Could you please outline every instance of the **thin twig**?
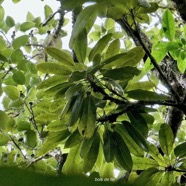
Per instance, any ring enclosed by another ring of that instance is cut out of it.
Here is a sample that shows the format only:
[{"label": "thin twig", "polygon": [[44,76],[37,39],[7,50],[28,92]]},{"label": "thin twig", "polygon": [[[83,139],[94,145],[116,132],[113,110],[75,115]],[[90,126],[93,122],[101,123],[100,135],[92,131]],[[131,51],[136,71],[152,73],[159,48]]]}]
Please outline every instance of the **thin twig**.
[{"label": "thin twig", "polygon": [[50,15],[45,21],[42,25],[43,27],[47,25],[50,20],[54,18],[54,17],[59,11],[58,9],[57,11]]}]

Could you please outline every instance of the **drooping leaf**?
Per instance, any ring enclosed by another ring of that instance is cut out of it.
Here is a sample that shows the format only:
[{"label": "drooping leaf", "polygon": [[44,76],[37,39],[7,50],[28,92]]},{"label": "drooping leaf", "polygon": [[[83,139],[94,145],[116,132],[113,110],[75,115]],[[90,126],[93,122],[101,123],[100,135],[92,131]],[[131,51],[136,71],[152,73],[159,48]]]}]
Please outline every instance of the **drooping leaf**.
[{"label": "drooping leaf", "polygon": [[90,171],[93,167],[97,159],[99,150],[100,141],[100,137],[98,133],[96,133],[93,139],[92,145],[91,146],[87,154],[84,158],[83,170],[86,172]]},{"label": "drooping leaf", "polygon": [[123,168],[128,171],[130,171],[132,169],[133,165],[133,164],[130,152],[127,146],[122,138],[118,133],[114,132],[115,139],[117,144],[117,146],[115,154],[116,159],[121,166]]},{"label": "drooping leaf", "polygon": [[47,53],[50,55],[59,62],[65,65],[69,66],[73,66],[74,64],[74,62],[71,56],[64,51],[62,50],[56,49],[58,48],[49,47],[47,48],[46,49]]},{"label": "drooping leaf", "polygon": [[144,153],[144,152],[134,141],[127,131],[125,127],[121,124],[117,124],[116,126],[115,124],[114,131],[115,131],[122,136],[122,137],[129,149],[132,154],[138,157],[143,157]]},{"label": "drooping leaf", "polygon": [[76,175],[81,174],[83,170],[82,165],[83,167],[83,160],[80,156],[80,147],[81,146],[77,145],[71,148],[69,153],[68,154],[67,160],[65,162],[63,168],[63,173],[67,175]]},{"label": "drooping leaf", "polygon": [[80,32],[75,41],[74,48],[74,49],[78,62],[83,63],[84,63],[85,59],[86,59],[87,51],[87,34],[86,30],[82,30],[84,31]]},{"label": "drooping leaf", "polygon": [[85,29],[88,34],[90,30],[96,19],[97,15],[97,7],[96,5],[92,5],[90,6],[89,6],[85,8],[81,12],[78,16],[78,17],[75,23],[74,28],[71,35],[70,43],[70,47],[72,47],[74,44],[75,39],[76,39],[81,32]]},{"label": "drooping leaf", "polygon": [[37,64],[36,69],[44,73],[54,74],[59,75],[70,75],[71,73],[71,69],[69,67],[62,64],[57,63],[47,62],[48,63],[43,63]]},{"label": "drooping leaf", "polygon": [[46,140],[44,144],[41,148],[38,153],[40,156],[43,155],[54,148],[55,147],[62,141],[67,138],[70,134],[69,130],[67,129],[64,130],[59,132],[49,132],[49,133]]},{"label": "drooping leaf", "polygon": [[123,121],[123,124],[129,134],[138,146],[144,150],[144,151],[148,151],[148,147],[147,143],[145,139],[139,131],[135,128],[134,127],[132,124],[126,121]]},{"label": "drooping leaf", "polygon": [[65,143],[65,148],[69,148],[73,147],[78,144],[80,144],[80,143],[83,139],[83,138],[80,134],[78,130],[77,130],[73,132],[68,138]]},{"label": "drooping leaf", "polygon": [[163,16],[162,23],[163,30],[165,34],[166,37],[171,41],[173,41],[175,34],[175,21],[173,16],[170,10],[168,9],[164,12]]},{"label": "drooping leaf", "polygon": [[9,142],[10,138],[9,138],[8,134],[4,133],[1,133],[0,136],[0,146],[4,146],[5,145]]},{"label": "drooping leaf", "polygon": [[159,140],[161,148],[164,153],[168,155],[171,153],[174,141],[174,135],[171,128],[168,124],[162,124],[160,128],[159,135]]},{"label": "drooping leaf", "polygon": [[82,109],[82,114],[80,118],[80,120],[78,124],[78,127],[80,134],[86,138],[91,138],[93,136],[96,125],[96,108],[94,98],[90,95],[88,95],[83,101],[82,105],[83,111]]},{"label": "drooping leaf", "polygon": [[105,132],[103,138],[103,150],[105,158],[108,163],[113,161],[115,155],[116,147],[117,144],[116,143],[113,132],[109,131],[111,130],[105,129]]},{"label": "drooping leaf", "polygon": [[21,48],[20,47],[25,45],[28,41],[29,37],[28,35],[22,35],[24,36],[20,36],[13,40],[12,45],[15,49]]},{"label": "drooping leaf", "polygon": [[98,54],[102,54],[103,51],[107,45],[110,40],[111,40],[112,34],[108,34],[106,35],[100,39],[92,49],[90,52],[89,56],[89,60],[92,61],[94,57]]},{"label": "drooping leaf", "polygon": [[175,156],[178,157],[182,158],[182,157],[186,156],[186,142],[184,142],[175,147],[174,152]]}]

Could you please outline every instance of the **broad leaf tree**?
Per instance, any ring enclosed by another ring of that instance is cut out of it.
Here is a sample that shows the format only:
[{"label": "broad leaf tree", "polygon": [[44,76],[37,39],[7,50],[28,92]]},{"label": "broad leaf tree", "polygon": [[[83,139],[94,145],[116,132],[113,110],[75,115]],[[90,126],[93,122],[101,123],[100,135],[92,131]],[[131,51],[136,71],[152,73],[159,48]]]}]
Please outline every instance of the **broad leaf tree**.
[{"label": "broad leaf tree", "polygon": [[[59,5],[59,10],[54,10],[49,5],[45,5],[43,11],[46,18],[36,17],[29,11],[24,22],[19,22],[10,15],[6,15],[6,10],[0,0],[0,92],[2,100],[0,114],[0,165],[20,168],[24,170],[50,175],[90,175],[88,179],[97,180],[109,179],[111,181],[137,185],[161,186],[185,184],[186,160],[185,124],[186,104],[186,26],[185,1],[169,0],[165,1],[147,0],[59,0],[53,2]],[[66,30],[66,26],[71,25],[71,30]],[[115,175],[115,170],[119,171],[119,176]],[[12,0],[12,4],[20,2]]]}]

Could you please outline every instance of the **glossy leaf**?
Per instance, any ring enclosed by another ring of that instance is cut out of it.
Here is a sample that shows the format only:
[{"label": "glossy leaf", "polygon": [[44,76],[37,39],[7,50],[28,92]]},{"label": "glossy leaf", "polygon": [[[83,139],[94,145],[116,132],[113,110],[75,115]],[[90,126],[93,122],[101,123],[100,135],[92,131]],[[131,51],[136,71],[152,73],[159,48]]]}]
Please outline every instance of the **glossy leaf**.
[{"label": "glossy leaf", "polygon": [[107,51],[106,52],[105,57],[106,59],[116,55],[119,53],[120,49],[120,41],[121,40],[117,39],[113,41],[112,41],[108,47]]},{"label": "glossy leaf", "polygon": [[133,164],[129,149],[128,148],[124,141],[120,135],[118,133],[114,132],[114,135],[116,140],[117,146],[115,154],[116,159],[121,166],[123,168],[128,171],[130,171],[132,168]]},{"label": "glossy leaf", "polygon": [[87,51],[87,35],[86,30],[83,30],[77,37],[75,41],[74,48],[74,49],[78,62],[83,63],[84,63],[85,59],[86,59]]},{"label": "glossy leaf", "polygon": [[87,154],[84,158],[83,170],[86,172],[90,171],[93,167],[97,159],[98,155],[100,142],[100,138],[98,133],[96,133],[93,140],[92,144]]},{"label": "glossy leaf", "polygon": [[113,161],[115,154],[117,144],[115,140],[113,132],[112,132],[107,129],[106,128],[104,133],[103,140],[103,150],[105,158],[108,163]]},{"label": "glossy leaf", "polygon": [[96,108],[94,98],[90,95],[88,95],[84,100],[82,104],[82,108],[83,108],[81,117],[80,118],[79,125],[78,123],[78,128],[80,132],[80,134],[84,136],[86,138],[91,138],[93,136],[95,128],[96,120]]},{"label": "glossy leaf", "polygon": [[144,153],[144,152],[134,141],[127,131],[125,127],[121,124],[117,124],[116,126],[115,124],[114,131],[115,131],[122,136],[122,137],[129,149],[132,154],[139,157],[143,157]]},{"label": "glossy leaf", "polygon": [[162,124],[160,128],[159,135],[159,140],[161,148],[165,154],[169,155],[171,153],[173,146],[174,141],[174,137],[171,127],[167,124]]},{"label": "glossy leaf", "polygon": [[74,64],[74,62],[71,56],[64,51],[62,50],[60,50],[56,48],[55,48],[50,47],[46,48],[47,53],[50,55],[59,62],[60,62],[65,65],[69,66],[73,66]]},{"label": "glossy leaf", "polygon": [[165,35],[171,42],[174,38],[176,29],[175,28],[175,21],[171,12],[168,8],[165,12],[164,11],[162,22],[163,20],[162,24],[163,30],[165,34]]},{"label": "glossy leaf", "polygon": [[112,34],[108,34],[104,36],[96,43],[96,44],[92,49],[90,52],[89,56],[89,60],[92,61],[94,57],[98,54],[102,54],[103,51],[107,45],[110,40],[111,40]]},{"label": "glossy leaf", "polygon": [[186,156],[186,142],[184,142],[175,147],[174,152],[175,156],[178,157],[182,158],[182,157]]}]

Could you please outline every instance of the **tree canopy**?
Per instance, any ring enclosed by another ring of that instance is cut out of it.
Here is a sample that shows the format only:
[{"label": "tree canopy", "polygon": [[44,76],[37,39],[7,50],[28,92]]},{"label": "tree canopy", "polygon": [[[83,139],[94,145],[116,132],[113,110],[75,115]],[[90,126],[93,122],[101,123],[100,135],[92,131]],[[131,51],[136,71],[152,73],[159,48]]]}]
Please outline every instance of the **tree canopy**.
[{"label": "tree canopy", "polygon": [[[55,10],[46,4],[42,10],[45,16],[44,20],[28,11],[24,22],[17,22],[11,15],[7,15],[3,5],[4,0],[0,0],[0,93],[2,100],[0,114],[0,167],[15,167],[20,168],[20,175],[24,175],[24,169],[32,172],[27,174],[33,176],[33,172],[43,174],[48,176],[46,180],[50,180],[55,176],[81,176],[80,179],[92,181],[95,183],[108,184],[104,181],[126,184],[152,186],[168,186],[185,184],[186,160],[186,128],[185,124],[186,104],[186,28],[185,1],[169,0],[164,1],[150,0],[57,0],[53,2],[59,4],[59,9]],[[72,31],[66,30],[66,25],[72,25]],[[58,177],[55,181],[56,185],[62,181]],[[11,0],[15,4],[21,0]],[[41,180],[45,180],[41,174]],[[72,18],[67,17],[70,13]],[[119,172],[118,176],[114,173]],[[68,43],[64,43],[69,39]],[[4,170],[0,168],[0,172]]]}]

